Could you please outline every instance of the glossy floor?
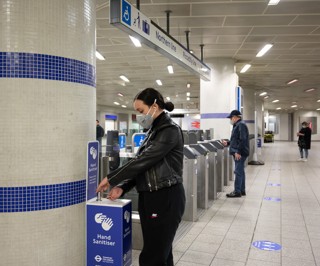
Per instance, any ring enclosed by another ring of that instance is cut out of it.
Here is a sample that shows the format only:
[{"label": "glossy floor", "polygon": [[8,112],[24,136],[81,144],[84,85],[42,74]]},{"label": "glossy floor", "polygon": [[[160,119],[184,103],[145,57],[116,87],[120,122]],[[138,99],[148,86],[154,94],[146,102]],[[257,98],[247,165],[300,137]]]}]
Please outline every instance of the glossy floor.
[{"label": "glossy floor", "polygon": [[[176,266],[191,266],[196,265],[219,266],[308,266],[320,265],[320,142],[313,142],[307,162],[297,161],[299,154],[296,142],[277,142],[264,144],[261,159],[266,163],[262,166],[247,166],[246,170],[247,176],[247,196],[240,198],[226,198],[225,194],[232,191],[233,185],[225,188],[225,192],[211,206],[208,210],[204,211],[197,222],[183,224],[174,242],[174,257]],[[138,266],[138,258],[140,251],[134,250],[133,254],[134,266]]]}]

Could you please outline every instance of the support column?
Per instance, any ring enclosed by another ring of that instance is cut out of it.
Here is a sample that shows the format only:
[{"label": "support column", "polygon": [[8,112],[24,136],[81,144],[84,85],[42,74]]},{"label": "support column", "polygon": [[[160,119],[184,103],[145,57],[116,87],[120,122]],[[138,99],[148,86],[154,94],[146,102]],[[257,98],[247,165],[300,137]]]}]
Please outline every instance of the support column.
[{"label": "support column", "polygon": [[238,98],[237,92],[238,84],[238,77],[235,71],[234,61],[231,59],[217,58],[210,61],[206,60],[206,64],[210,65],[211,71],[211,81],[205,81],[201,80],[200,87],[200,103],[201,125],[201,129],[207,129],[214,128],[214,139],[230,138],[231,126],[228,119],[226,118],[231,111],[238,108],[237,106]]},{"label": "support column", "polygon": [[95,121],[96,101],[95,76],[95,1],[85,0],[26,1],[16,0],[0,0],[0,88],[1,92],[0,103],[0,122],[1,126],[0,141],[0,208],[1,246],[0,251],[1,265],[14,265],[33,266],[38,265],[67,266],[78,266],[85,265],[85,226],[86,166],[86,148],[88,140],[95,140]]}]

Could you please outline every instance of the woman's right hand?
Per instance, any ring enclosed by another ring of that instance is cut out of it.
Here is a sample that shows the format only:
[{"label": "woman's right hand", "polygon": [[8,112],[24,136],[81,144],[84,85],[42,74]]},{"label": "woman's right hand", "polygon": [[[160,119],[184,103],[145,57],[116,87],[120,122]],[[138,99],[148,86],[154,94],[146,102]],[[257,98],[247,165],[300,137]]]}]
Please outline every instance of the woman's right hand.
[{"label": "woman's right hand", "polygon": [[100,183],[96,190],[96,193],[101,192],[102,192],[106,191],[109,187],[110,185],[107,177],[105,177]]}]

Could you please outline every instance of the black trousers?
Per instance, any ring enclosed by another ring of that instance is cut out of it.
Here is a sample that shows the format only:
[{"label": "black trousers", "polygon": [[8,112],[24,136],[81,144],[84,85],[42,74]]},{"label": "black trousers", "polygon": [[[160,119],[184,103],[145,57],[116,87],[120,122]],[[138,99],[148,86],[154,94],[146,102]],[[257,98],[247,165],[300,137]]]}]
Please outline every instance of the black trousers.
[{"label": "black trousers", "polygon": [[139,192],[139,203],[138,208],[139,212],[144,244],[139,259],[139,266],[173,266],[172,244],[185,208],[185,192],[182,184],[177,184],[177,185],[151,192]]}]

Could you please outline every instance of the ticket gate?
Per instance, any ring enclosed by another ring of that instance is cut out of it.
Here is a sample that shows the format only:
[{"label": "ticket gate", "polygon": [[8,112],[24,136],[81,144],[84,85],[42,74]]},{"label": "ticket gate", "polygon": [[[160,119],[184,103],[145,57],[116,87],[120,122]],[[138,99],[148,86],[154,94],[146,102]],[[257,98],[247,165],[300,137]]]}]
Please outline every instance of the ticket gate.
[{"label": "ticket gate", "polygon": [[209,170],[209,163],[208,152],[209,152],[203,145],[199,144],[190,144],[189,146],[197,153],[199,154],[197,162],[197,170],[198,174],[197,179],[197,204],[199,208],[206,209],[209,207],[208,200],[208,194],[209,188],[208,190]]},{"label": "ticket gate", "polygon": [[195,221],[198,219],[197,210],[197,159],[198,155],[189,146],[185,145],[184,148],[184,155],[183,178],[183,183],[185,191],[186,198],[186,202],[185,211],[182,219],[186,221]]},{"label": "ticket gate", "polygon": [[217,198],[217,158],[216,160],[217,154],[217,148],[213,146],[214,145],[208,142],[200,142],[200,144],[204,146],[209,152],[208,154],[209,160],[209,178],[208,183],[209,181],[209,189],[208,194],[209,200],[216,200]]},{"label": "ticket gate", "polygon": [[216,170],[217,176],[217,193],[225,191],[224,190],[224,145],[218,140],[213,140],[209,142],[217,149],[217,155],[216,159],[217,161],[216,166],[217,166]]}]

